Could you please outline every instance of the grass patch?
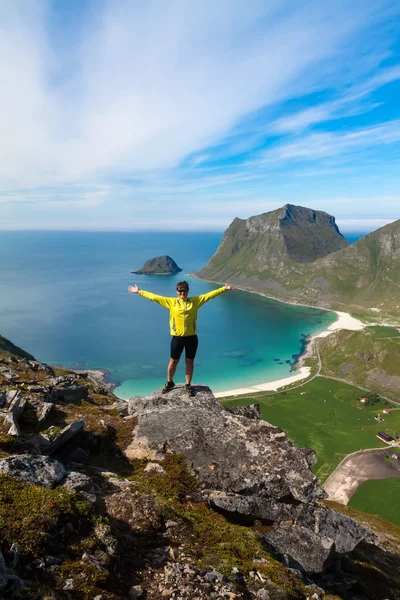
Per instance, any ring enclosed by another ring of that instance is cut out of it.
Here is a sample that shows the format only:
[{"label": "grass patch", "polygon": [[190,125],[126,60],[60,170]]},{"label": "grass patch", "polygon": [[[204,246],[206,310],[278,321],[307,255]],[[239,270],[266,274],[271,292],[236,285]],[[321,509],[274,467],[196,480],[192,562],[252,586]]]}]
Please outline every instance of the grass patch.
[{"label": "grass patch", "polygon": [[18,543],[23,553],[28,555],[39,556],[44,550],[49,551],[48,545],[51,537],[53,538],[62,519],[85,518],[89,516],[90,506],[87,501],[79,499],[77,495],[64,488],[59,488],[52,490],[43,487],[27,484],[5,475],[0,475],[0,546],[10,548],[14,542]]},{"label": "grass patch", "polygon": [[223,403],[227,406],[250,404],[256,400],[260,405],[262,418],[282,429],[296,446],[313,448],[317,452],[318,462],[312,469],[322,483],[347,454],[363,449],[387,446],[376,438],[378,431],[385,431],[394,437],[400,433],[400,411],[391,411],[389,415],[382,415],[385,421],[377,422],[374,417],[388,404],[382,400],[374,406],[363,406],[359,400],[362,393],[357,387],[319,377],[302,387],[270,396],[258,395],[256,399],[229,401]]},{"label": "grass patch", "polygon": [[374,515],[378,515],[400,527],[400,516],[398,502],[400,494],[400,478],[388,478],[383,480],[372,480],[364,482],[359,486],[349,503],[349,506],[363,512]]}]

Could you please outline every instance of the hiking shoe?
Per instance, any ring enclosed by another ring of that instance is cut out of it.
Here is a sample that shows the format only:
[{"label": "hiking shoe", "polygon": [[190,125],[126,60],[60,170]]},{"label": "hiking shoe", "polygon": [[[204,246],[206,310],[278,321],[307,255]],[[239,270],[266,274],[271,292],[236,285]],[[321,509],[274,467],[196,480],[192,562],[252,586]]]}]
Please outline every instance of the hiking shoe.
[{"label": "hiking shoe", "polygon": [[190,397],[193,396],[193,389],[191,385],[192,384],[187,384],[184,386],[184,390],[186,394],[186,395]]},{"label": "hiking shoe", "polygon": [[175,386],[174,382],[172,381],[167,381],[163,387],[162,392],[162,394],[164,394],[172,390]]}]

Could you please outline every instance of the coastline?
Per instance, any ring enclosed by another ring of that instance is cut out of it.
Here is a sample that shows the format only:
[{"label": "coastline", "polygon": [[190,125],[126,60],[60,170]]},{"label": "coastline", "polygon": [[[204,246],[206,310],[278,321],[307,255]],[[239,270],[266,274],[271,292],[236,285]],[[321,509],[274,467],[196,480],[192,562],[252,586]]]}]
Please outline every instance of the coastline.
[{"label": "coastline", "polygon": [[304,360],[308,357],[312,355],[315,342],[316,339],[326,337],[335,331],[342,330],[358,331],[363,329],[366,325],[359,320],[346,313],[339,311],[329,311],[335,312],[338,317],[337,320],[320,333],[310,336],[309,337],[303,353],[299,356],[295,366],[296,374],[280,379],[245,387],[215,393],[215,398],[232,397],[265,391],[275,391],[292,384],[307,379],[311,373],[311,368],[304,366]]}]

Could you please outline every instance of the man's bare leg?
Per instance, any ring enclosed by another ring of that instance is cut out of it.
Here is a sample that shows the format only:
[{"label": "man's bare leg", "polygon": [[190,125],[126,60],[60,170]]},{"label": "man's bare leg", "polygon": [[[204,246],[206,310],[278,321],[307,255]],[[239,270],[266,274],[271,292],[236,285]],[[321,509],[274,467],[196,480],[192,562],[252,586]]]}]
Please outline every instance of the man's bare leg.
[{"label": "man's bare leg", "polygon": [[193,378],[194,366],[194,359],[190,359],[186,358],[185,360],[186,366],[186,382],[187,384],[191,384],[192,376]]},{"label": "man's bare leg", "polygon": [[170,358],[167,371],[167,380],[168,382],[172,382],[174,376],[176,371],[177,366],[179,362],[179,359],[174,359]]}]

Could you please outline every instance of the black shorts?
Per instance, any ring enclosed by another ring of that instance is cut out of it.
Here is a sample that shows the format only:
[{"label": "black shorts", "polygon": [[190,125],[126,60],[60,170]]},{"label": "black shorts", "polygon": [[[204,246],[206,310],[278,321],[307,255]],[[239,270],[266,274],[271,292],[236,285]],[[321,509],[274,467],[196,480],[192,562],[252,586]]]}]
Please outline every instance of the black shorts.
[{"label": "black shorts", "polygon": [[171,340],[171,351],[170,355],[173,360],[179,360],[184,348],[185,350],[185,355],[187,359],[194,359],[195,357],[198,345],[198,339],[197,335],[193,335],[189,336],[173,336]]}]

